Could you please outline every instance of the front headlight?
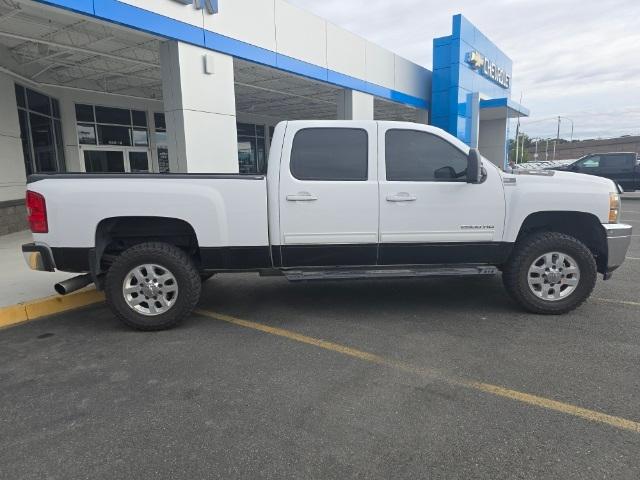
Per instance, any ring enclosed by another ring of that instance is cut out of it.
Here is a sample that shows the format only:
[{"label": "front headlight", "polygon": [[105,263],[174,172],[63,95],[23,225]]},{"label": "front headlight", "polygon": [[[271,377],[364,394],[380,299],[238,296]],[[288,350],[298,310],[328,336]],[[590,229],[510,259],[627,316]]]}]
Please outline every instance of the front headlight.
[{"label": "front headlight", "polygon": [[620,214],[620,197],[618,193],[611,192],[609,196],[609,223],[618,223],[619,218]]}]

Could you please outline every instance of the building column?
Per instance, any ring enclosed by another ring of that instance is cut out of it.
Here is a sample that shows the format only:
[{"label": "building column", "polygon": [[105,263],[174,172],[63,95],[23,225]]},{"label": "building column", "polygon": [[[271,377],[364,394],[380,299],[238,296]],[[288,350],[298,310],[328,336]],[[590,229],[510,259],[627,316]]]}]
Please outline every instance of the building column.
[{"label": "building column", "polygon": [[173,41],[168,41],[161,44],[160,51],[164,105],[171,172],[224,173],[238,173],[238,160],[233,58],[229,56],[184,43]]},{"label": "building column", "polygon": [[469,96],[467,104],[468,114],[467,120],[469,123],[470,139],[469,146],[472,148],[478,148],[480,131],[480,98],[479,93],[475,92]]},{"label": "building column", "polygon": [[357,91],[348,89],[343,89],[337,93],[337,119],[342,120],[374,120],[374,96]]},{"label": "building column", "polygon": [[425,124],[429,125],[429,111],[425,109],[417,109],[416,112],[416,117],[415,119],[416,123]]}]

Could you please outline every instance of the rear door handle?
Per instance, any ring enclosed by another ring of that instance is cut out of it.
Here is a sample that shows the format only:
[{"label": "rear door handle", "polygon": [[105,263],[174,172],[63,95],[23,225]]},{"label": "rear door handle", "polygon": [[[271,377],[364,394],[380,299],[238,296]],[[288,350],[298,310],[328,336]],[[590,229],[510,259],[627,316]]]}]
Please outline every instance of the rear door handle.
[{"label": "rear door handle", "polygon": [[313,195],[308,192],[300,192],[297,194],[287,195],[286,198],[287,201],[316,201],[317,197]]},{"label": "rear door handle", "polygon": [[417,197],[408,193],[404,192],[401,192],[395,195],[390,195],[386,197],[386,200],[390,202],[405,202],[416,201]]}]

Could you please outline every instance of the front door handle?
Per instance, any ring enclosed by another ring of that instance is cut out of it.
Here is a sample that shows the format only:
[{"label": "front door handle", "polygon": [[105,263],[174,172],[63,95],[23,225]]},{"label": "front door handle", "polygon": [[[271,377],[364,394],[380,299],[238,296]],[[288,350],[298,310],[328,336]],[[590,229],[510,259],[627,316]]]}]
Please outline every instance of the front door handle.
[{"label": "front door handle", "polygon": [[316,201],[317,197],[313,195],[308,192],[300,192],[297,194],[287,195],[286,198],[287,201]]},{"label": "front door handle", "polygon": [[386,197],[386,200],[390,202],[405,202],[416,201],[417,197],[406,192],[401,192],[395,195],[390,195]]}]

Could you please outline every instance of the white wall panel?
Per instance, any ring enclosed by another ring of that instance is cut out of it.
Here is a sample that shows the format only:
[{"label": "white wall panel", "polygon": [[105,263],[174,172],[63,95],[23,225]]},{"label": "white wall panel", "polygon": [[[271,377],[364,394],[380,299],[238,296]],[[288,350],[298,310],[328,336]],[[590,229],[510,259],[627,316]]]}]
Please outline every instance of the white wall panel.
[{"label": "white wall panel", "polygon": [[201,28],[203,27],[203,10],[198,10],[192,5],[184,5],[176,1],[162,0],[163,1],[153,0],[118,0],[121,2],[166,16]]},{"label": "white wall panel", "polygon": [[366,43],[364,39],[348,31],[330,23],[327,23],[327,64],[329,69],[357,78],[362,79],[366,79]]},{"label": "white wall panel", "polygon": [[204,15],[204,28],[229,37],[234,38],[253,45],[273,51],[276,51],[275,28],[275,11],[274,0],[219,0],[219,13],[214,15]]},{"label": "white wall panel", "polygon": [[429,98],[431,89],[431,72],[417,65],[402,57],[395,55],[395,89],[401,92],[416,96],[420,98]]},{"label": "white wall panel", "polygon": [[24,161],[20,136],[20,132],[13,79],[8,75],[0,74],[0,201],[20,199],[24,196],[24,187],[26,180]]},{"label": "white wall panel", "polygon": [[279,53],[323,67],[327,67],[326,48],[326,20],[293,6],[283,0],[275,0],[276,44]]},{"label": "white wall panel", "polygon": [[377,45],[370,42],[366,42],[366,80],[371,83],[391,89],[395,89],[395,55],[391,52]]}]

